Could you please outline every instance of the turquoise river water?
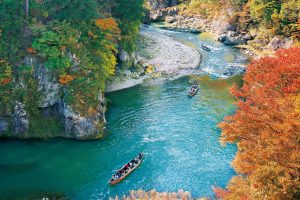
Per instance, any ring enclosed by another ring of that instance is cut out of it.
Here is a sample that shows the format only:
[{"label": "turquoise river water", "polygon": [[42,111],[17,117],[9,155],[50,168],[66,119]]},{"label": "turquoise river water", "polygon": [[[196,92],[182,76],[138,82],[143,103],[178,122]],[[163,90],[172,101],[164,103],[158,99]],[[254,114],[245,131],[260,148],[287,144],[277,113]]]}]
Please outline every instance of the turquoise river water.
[{"label": "turquoise river water", "polygon": [[[116,195],[128,194],[128,190],[137,189],[165,191],[172,192],[181,189],[190,191],[193,197],[213,196],[212,186],[220,186],[224,187],[235,173],[231,166],[231,162],[235,155],[236,145],[229,145],[222,147],[219,142],[220,131],[216,125],[227,115],[234,113],[233,100],[227,89],[235,82],[240,82],[241,77],[237,76],[229,79],[219,78],[222,66],[232,63],[247,63],[246,58],[233,48],[224,46],[205,34],[174,33],[170,31],[166,34],[170,34],[183,42],[199,49],[203,55],[203,61],[196,75],[188,76],[175,80],[152,80],[135,87],[107,94],[112,103],[107,114],[108,127],[108,134],[100,141],[77,141],[60,139],[32,140],[23,141],[5,140],[0,140],[0,199],[36,199],[48,196],[53,197],[71,199],[107,199]],[[122,182],[112,187],[107,183],[113,172],[135,156],[139,152],[145,152],[145,159],[141,166]],[[197,81],[201,89],[194,98],[187,98],[187,91],[191,81]],[[216,48],[213,52],[204,52],[200,47],[201,41]]]}]

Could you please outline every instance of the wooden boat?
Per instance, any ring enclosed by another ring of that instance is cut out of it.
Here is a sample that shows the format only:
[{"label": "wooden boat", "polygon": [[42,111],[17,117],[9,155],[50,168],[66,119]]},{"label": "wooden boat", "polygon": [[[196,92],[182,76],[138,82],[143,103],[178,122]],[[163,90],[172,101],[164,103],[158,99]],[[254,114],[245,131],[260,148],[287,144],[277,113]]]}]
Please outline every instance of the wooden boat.
[{"label": "wooden boat", "polygon": [[[110,184],[113,185],[114,185],[122,181],[123,180],[131,173],[142,163],[144,156],[144,154],[143,153],[139,153],[136,157],[129,162],[124,165],[123,166],[123,167],[116,172],[109,181]],[[116,174],[117,175],[121,173],[120,172],[122,169],[124,172],[123,174],[116,179],[114,178]],[[136,163],[134,164],[126,170],[123,170],[127,167],[126,166],[130,165],[130,163]]]},{"label": "wooden boat", "polygon": [[202,49],[203,49],[207,51],[211,51],[211,48],[206,45],[203,44],[201,45]]},{"label": "wooden boat", "polygon": [[191,97],[195,96],[199,89],[200,88],[196,85],[192,85],[192,86],[188,94],[189,97]]}]

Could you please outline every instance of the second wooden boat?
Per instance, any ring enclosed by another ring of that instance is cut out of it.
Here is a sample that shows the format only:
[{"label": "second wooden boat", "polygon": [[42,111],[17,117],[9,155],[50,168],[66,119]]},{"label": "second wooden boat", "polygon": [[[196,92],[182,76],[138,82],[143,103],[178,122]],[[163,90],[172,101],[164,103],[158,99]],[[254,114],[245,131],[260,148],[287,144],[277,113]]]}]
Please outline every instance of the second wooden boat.
[{"label": "second wooden boat", "polygon": [[143,153],[139,153],[136,157],[126,164],[113,175],[109,182],[112,185],[114,185],[122,181],[123,180],[131,173],[142,163],[144,156],[144,154]]},{"label": "second wooden boat", "polygon": [[195,96],[199,89],[200,88],[196,85],[192,85],[192,86],[189,92],[188,91],[188,96],[191,97]]},{"label": "second wooden boat", "polygon": [[206,45],[203,44],[201,45],[202,49],[203,49],[207,51],[211,51],[211,48]]}]

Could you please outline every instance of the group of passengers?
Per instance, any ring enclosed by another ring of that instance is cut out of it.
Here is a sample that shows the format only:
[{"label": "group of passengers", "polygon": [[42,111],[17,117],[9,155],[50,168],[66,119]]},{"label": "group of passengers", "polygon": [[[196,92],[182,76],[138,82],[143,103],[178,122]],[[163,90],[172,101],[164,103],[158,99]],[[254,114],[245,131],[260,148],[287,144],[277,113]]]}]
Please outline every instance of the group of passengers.
[{"label": "group of passengers", "polygon": [[192,94],[196,92],[197,88],[197,86],[195,85],[193,85],[190,90],[191,95]]},{"label": "group of passengers", "polygon": [[138,158],[134,158],[115,174],[113,175],[112,180],[112,181],[117,180],[127,174],[127,172],[135,167],[139,162],[140,159],[141,161],[142,157],[142,153],[139,153]]}]

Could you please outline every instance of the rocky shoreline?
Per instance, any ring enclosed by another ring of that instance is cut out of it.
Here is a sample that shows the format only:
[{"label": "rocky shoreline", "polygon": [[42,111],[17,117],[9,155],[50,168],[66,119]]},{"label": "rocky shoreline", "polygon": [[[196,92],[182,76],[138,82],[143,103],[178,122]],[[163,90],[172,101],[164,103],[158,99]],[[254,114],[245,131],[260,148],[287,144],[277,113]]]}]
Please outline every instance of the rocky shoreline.
[{"label": "rocky shoreline", "polygon": [[181,8],[177,6],[169,6],[166,4],[163,6],[158,6],[151,9],[148,21],[157,22],[165,22],[166,24],[161,28],[169,30],[187,32],[195,33],[208,32],[213,33],[218,35],[218,40],[226,45],[233,46],[237,46],[238,49],[240,45],[244,45],[241,49],[243,53],[251,57],[258,58],[268,55],[272,55],[277,49],[282,48],[288,48],[293,46],[294,41],[290,38],[283,38],[276,36],[269,41],[262,49],[259,49],[251,47],[246,47],[249,43],[258,44],[267,41],[262,41],[257,36],[255,32],[246,32],[238,30],[237,25],[230,22],[225,16],[231,13],[233,10],[223,10],[218,17],[211,18],[211,19],[198,15],[192,15],[185,12],[185,8]]},{"label": "rocky shoreline", "polygon": [[[109,83],[108,83],[106,88],[106,92],[110,92],[127,88],[140,84],[146,79],[158,77],[165,77],[176,76],[180,75],[181,71],[194,69],[200,66],[201,62],[201,55],[199,51],[178,41],[171,37],[160,32],[159,31],[148,26],[142,26],[140,33],[143,40],[138,43],[139,50],[135,53],[134,57],[136,65],[141,65],[142,70],[138,71],[139,72],[127,70],[122,74],[122,72]],[[154,69],[152,73],[146,73],[145,70],[148,66],[152,66]]]}]

